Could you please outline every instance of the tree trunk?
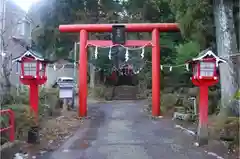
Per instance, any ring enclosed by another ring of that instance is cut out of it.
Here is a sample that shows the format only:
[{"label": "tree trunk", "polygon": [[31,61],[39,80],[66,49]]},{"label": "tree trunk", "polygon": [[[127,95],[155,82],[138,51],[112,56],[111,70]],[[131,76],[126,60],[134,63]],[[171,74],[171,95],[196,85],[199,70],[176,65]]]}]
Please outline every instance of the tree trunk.
[{"label": "tree trunk", "polygon": [[94,67],[91,63],[90,66],[90,88],[94,88],[95,86],[95,65]]},{"label": "tree trunk", "polygon": [[8,102],[10,95],[11,87],[11,83],[9,77],[11,72],[9,64],[11,58],[6,55],[5,57],[1,57],[3,58],[2,64],[1,77],[0,75],[1,79],[0,83],[1,87],[0,89],[1,91],[1,95],[0,93],[1,98],[0,102],[1,102],[0,104],[6,104],[6,102]]},{"label": "tree trunk", "polygon": [[[95,86],[95,66],[92,64],[90,64],[90,88],[94,88]],[[94,51],[91,47],[90,49],[90,60],[91,62],[92,56],[94,53]]]},{"label": "tree trunk", "polygon": [[6,43],[4,37],[4,32],[6,31],[5,22],[5,2],[7,1],[1,0],[0,1],[0,64],[1,68],[0,73],[0,105],[5,104],[9,98],[10,93],[11,85],[9,78],[11,69],[10,67],[12,63],[11,60],[11,55],[7,54],[6,51]]},{"label": "tree trunk", "polygon": [[216,35],[217,51],[219,56],[224,58],[227,59],[227,64],[220,64],[220,71],[221,93],[221,109],[224,110],[231,107],[231,104],[230,104],[233,99],[233,97],[236,92],[239,88],[239,78],[238,80],[239,65],[232,60],[234,58],[228,57],[236,53],[237,49],[236,36],[234,28],[233,9],[233,1],[231,0],[215,0],[213,1],[214,13],[214,17],[216,29]]}]

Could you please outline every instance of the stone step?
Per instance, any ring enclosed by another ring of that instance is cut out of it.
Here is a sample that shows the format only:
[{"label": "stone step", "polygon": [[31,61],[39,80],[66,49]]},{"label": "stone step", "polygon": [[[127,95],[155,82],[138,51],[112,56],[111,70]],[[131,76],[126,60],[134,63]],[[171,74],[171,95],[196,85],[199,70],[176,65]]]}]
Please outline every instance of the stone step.
[{"label": "stone step", "polygon": [[116,100],[133,100],[137,99],[138,88],[135,86],[119,86],[115,87],[114,91],[114,95],[113,99]]}]

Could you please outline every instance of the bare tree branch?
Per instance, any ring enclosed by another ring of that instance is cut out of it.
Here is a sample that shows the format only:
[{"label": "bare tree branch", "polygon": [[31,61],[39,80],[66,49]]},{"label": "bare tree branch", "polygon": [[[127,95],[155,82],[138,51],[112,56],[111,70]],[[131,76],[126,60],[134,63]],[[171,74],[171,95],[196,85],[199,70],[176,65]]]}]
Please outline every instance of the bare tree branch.
[{"label": "bare tree branch", "polygon": [[[6,0],[1,0],[2,3],[0,5],[3,5],[1,9],[0,12],[2,12],[0,18],[0,57],[1,61],[0,62],[1,66],[0,77],[0,105],[4,104],[9,98],[10,96],[10,91],[11,87],[10,76],[12,72],[12,61],[13,53],[8,50],[9,48],[9,44],[14,40],[13,37],[17,34],[19,34],[17,28],[21,25],[27,21],[31,23],[29,24],[34,24],[34,22],[27,14],[27,13],[24,14],[12,11],[6,13],[8,13],[14,18],[10,19],[9,19],[8,15],[5,15],[6,11],[4,7]],[[18,44],[21,45],[19,42]],[[22,45],[24,48],[25,46]]]}]

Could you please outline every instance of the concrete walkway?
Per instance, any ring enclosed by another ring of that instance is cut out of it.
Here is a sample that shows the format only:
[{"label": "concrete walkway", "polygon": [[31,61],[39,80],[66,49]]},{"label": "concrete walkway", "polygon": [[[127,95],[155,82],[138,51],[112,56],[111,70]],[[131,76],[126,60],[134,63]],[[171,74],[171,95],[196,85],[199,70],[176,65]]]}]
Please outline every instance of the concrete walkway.
[{"label": "concrete walkway", "polygon": [[208,155],[203,149],[194,146],[191,137],[175,128],[173,122],[168,119],[164,119],[151,120],[145,111],[143,111],[143,102],[139,101],[116,101],[104,104],[93,104],[89,106],[89,114],[90,118],[85,121],[82,127],[77,131],[75,135],[62,145],[58,150],[54,152],[47,158],[52,159],[213,159],[217,157]]}]

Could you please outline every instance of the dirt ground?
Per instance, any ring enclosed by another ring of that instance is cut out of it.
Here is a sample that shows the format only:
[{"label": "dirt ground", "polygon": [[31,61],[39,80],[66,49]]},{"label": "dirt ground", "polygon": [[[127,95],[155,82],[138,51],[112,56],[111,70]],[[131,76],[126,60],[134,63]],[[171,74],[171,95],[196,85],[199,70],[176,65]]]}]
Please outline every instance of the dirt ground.
[{"label": "dirt ground", "polygon": [[[217,135],[212,132],[212,129],[214,129],[214,127],[211,123],[209,126],[209,132],[210,138],[208,144],[204,146],[202,146],[204,149],[212,152],[217,152],[220,154],[227,154],[228,158],[240,159],[240,149],[239,145],[233,144],[229,141],[223,141],[219,139],[220,134],[217,134]],[[197,126],[198,126],[196,122],[189,122],[181,120],[174,120],[174,121],[176,125],[180,125],[181,127],[191,131],[192,132],[196,133],[197,131]],[[233,125],[232,127],[234,128],[230,129],[230,135],[233,136],[232,132],[233,133],[235,134],[239,133],[239,126],[239,122],[238,125]],[[164,118],[172,118],[173,116],[174,109],[172,110],[170,110],[164,114]],[[144,109],[150,113],[151,109],[151,107],[150,109],[146,103],[145,107],[147,107]],[[210,116],[209,118],[210,124],[213,120],[212,118],[216,116]],[[236,132],[237,130],[238,132]],[[230,124],[229,125],[230,127]]]},{"label": "dirt ground", "polygon": [[[218,138],[219,136],[219,134],[214,134],[214,133],[210,131],[213,128],[209,128],[209,133],[210,137],[207,145],[202,146],[203,148],[212,152],[216,152],[219,154],[227,154],[228,156],[228,158],[240,159],[240,151],[239,146],[235,144],[233,146],[232,143],[229,141],[223,141]],[[181,126],[193,132],[197,132],[197,123],[192,123],[184,121],[175,120],[175,122],[176,124]]]},{"label": "dirt ground", "polygon": [[[39,133],[40,135],[40,143],[38,144],[29,144],[25,143],[22,147],[20,153],[25,155],[24,159],[27,159],[38,158],[38,156],[42,156],[57,149],[58,148],[62,145],[62,143],[72,136],[76,131],[76,130],[80,128],[83,123],[83,118],[79,118],[77,112],[77,110],[71,110],[69,111],[65,108],[63,108],[60,114],[60,115],[53,117],[49,117],[45,119],[41,122],[41,129]],[[88,104],[100,103],[104,103],[104,100],[95,99],[90,97],[89,99],[88,97]],[[78,100],[77,96],[75,99],[76,104]]]},{"label": "dirt ground", "polygon": [[73,135],[76,130],[80,127],[83,122],[83,119],[79,118],[76,111],[63,111],[60,116],[48,119],[41,123],[40,138],[40,143],[35,145],[29,144],[25,144],[22,150],[26,155],[27,152],[26,158],[35,158],[36,155],[43,155],[44,153],[56,150],[64,141]]}]

